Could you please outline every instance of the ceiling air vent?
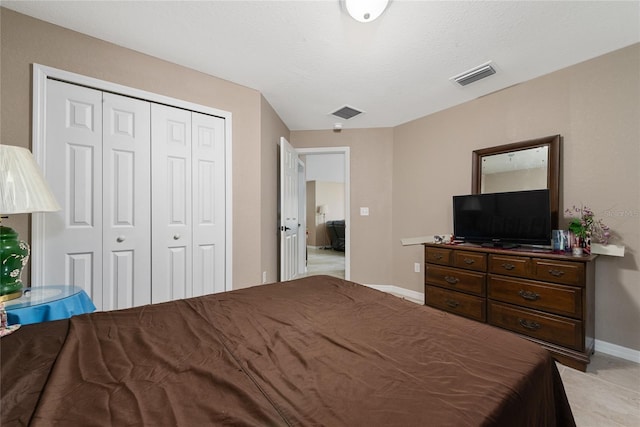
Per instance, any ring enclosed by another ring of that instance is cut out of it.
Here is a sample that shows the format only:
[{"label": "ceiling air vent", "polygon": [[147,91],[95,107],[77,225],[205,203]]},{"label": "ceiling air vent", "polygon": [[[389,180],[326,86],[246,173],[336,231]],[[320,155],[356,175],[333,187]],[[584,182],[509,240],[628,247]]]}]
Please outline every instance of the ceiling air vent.
[{"label": "ceiling air vent", "polygon": [[491,61],[481,65],[451,78],[455,82],[462,86],[465,86],[472,83],[485,78],[496,73],[495,68],[491,65]]},{"label": "ceiling air vent", "polygon": [[331,114],[337,117],[347,120],[358,115],[362,113],[362,111],[360,111],[354,108],[348,106],[344,106]]}]

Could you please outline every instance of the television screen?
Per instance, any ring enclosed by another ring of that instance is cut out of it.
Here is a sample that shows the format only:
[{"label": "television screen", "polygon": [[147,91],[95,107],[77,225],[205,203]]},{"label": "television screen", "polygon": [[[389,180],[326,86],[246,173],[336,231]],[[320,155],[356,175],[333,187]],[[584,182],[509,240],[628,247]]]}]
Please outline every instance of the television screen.
[{"label": "television screen", "polygon": [[537,245],[550,245],[551,237],[551,219],[549,189],[537,190],[482,194],[453,196],[454,235],[456,240],[486,244],[492,246],[511,246],[520,244]]}]

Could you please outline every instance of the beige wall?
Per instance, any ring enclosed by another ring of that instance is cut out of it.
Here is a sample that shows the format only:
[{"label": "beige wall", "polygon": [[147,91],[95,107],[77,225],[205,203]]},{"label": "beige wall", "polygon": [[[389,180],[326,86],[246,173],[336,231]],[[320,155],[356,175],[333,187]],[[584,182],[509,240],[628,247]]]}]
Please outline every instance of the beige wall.
[{"label": "beige wall", "polygon": [[328,210],[325,216],[325,221],[336,220],[343,220],[345,216],[344,202],[345,198],[345,185],[341,182],[336,182],[316,181],[316,208],[322,205],[326,205]]},{"label": "beige wall", "polygon": [[[421,247],[401,247],[400,238],[431,234],[452,230],[451,195],[471,192],[471,151],[476,149],[556,134],[563,135],[561,191],[561,211],[573,205],[585,204],[619,234],[626,249],[625,258],[601,257],[597,260],[596,320],[596,339],[640,351],[640,269],[640,44],[626,48],[405,124],[394,129],[393,174],[393,226],[392,235],[394,284],[422,292],[422,275],[413,273],[413,262],[423,262]],[[561,224],[566,227],[568,221],[561,218]]]},{"label": "beige wall", "polygon": [[[376,129],[345,130],[341,132],[325,131],[291,131],[291,144],[297,148],[336,147],[350,147],[350,190],[351,194],[350,217],[351,245],[350,249],[351,271],[351,279],[357,282],[368,284],[391,284],[392,280],[390,258],[391,260],[391,203],[392,181],[393,131],[390,127]],[[370,216],[359,216],[359,207],[370,207]]]},{"label": "beige wall", "polygon": [[[0,102],[1,128],[0,143],[31,147],[31,63],[37,63],[231,112],[233,116],[233,255],[234,262],[233,273],[234,288],[260,283],[261,265],[261,219],[256,213],[261,210],[261,166],[266,157],[261,149],[261,115],[268,109],[261,105],[261,96],[259,92],[186,68],[25,16],[0,7],[1,29],[1,48],[0,80],[2,95]],[[14,215],[5,224],[14,226],[24,239],[28,234],[28,215]],[[271,180],[271,170],[267,174]]]}]

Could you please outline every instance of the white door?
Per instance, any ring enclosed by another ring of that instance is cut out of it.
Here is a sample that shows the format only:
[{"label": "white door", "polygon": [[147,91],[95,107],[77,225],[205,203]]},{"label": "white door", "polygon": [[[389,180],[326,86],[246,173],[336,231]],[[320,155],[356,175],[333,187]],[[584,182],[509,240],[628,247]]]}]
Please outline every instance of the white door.
[{"label": "white door", "polygon": [[192,181],[193,191],[193,296],[225,291],[225,223],[225,120],[221,118],[193,112],[192,117],[192,166],[193,176]]},{"label": "white door", "polygon": [[76,285],[85,290],[100,311],[103,305],[102,284],[102,217],[103,213],[102,198],[102,92],[57,81],[48,81],[47,92],[45,143],[46,147],[45,165],[46,177],[56,198],[62,207],[61,211],[44,215],[45,236],[42,263],[45,274],[39,275],[47,283],[33,283],[33,285],[61,284]]},{"label": "white door", "polygon": [[283,136],[280,141],[280,249],[280,281],[286,281],[296,278],[298,274],[299,240],[298,199],[298,154]]},{"label": "white door", "polygon": [[152,104],[151,136],[152,144],[152,173],[153,177],[152,192],[152,261],[153,269],[151,273],[153,278],[152,302],[156,303],[192,296],[192,190],[191,133],[191,112],[177,108],[156,104]]},{"label": "white door", "polygon": [[108,93],[103,93],[103,300],[103,310],[126,308],[151,303],[151,277],[149,273],[151,266],[150,181],[150,103],[145,101]]},{"label": "white door", "polygon": [[298,274],[305,273],[307,270],[307,246],[306,201],[306,167],[304,162],[300,159],[298,159],[298,169],[297,173],[298,185],[298,223],[299,227],[298,250],[298,263],[297,270]]}]

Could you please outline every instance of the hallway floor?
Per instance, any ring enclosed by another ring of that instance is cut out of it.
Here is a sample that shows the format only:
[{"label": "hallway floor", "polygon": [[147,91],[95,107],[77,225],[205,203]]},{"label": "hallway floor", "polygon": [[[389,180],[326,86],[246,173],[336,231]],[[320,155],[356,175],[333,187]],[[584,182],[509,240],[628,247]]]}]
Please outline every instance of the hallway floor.
[{"label": "hallway floor", "polygon": [[311,247],[307,247],[308,252],[307,273],[301,276],[302,277],[324,274],[345,279],[345,253],[329,249],[322,249]]}]

